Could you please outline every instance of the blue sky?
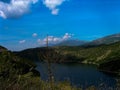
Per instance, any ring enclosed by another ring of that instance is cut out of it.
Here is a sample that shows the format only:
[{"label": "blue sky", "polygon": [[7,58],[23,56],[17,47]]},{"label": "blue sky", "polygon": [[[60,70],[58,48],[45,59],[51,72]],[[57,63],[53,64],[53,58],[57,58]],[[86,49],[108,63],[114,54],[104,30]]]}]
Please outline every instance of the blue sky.
[{"label": "blue sky", "polygon": [[88,41],[92,40],[108,35],[118,33],[120,33],[120,0],[10,0],[12,1],[8,0],[5,2],[7,0],[0,0],[0,45],[2,45],[6,47],[11,50],[21,50],[26,48],[42,46],[45,43],[46,35],[49,34],[49,41],[52,43],[56,43],[60,42],[64,40],[71,39],[88,40]]}]

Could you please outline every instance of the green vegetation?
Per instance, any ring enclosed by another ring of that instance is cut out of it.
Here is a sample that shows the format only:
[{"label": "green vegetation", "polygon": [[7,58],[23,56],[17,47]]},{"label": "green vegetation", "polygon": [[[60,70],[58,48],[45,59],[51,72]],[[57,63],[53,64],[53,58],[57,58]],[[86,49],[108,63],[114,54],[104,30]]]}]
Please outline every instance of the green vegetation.
[{"label": "green vegetation", "polygon": [[120,75],[120,49],[119,48],[115,50],[108,55],[104,60],[104,62],[103,62],[99,65],[99,69],[102,71],[110,73],[113,73],[117,75]]},{"label": "green vegetation", "polygon": [[[98,64],[105,62],[103,61],[110,60],[105,58],[111,57],[111,54],[115,52],[119,52],[120,48],[120,42],[118,42],[113,44],[107,45],[91,46],[87,46],[79,47],[81,46],[72,47],[68,46],[56,47],[51,47],[50,49],[53,54],[52,58],[54,59],[53,62],[64,63],[75,62],[80,63],[93,64],[100,65]],[[29,49],[19,52],[15,52],[15,54],[26,59],[33,61],[43,61],[44,59],[45,58],[41,58],[46,54],[48,54],[45,52],[48,52],[46,48],[32,48],[34,49]],[[115,54],[115,57],[118,58],[120,57],[116,57],[116,55]]]},{"label": "green vegetation", "polygon": [[[82,90],[82,88],[78,88],[71,86],[69,82],[63,82],[53,83],[52,89],[51,88],[51,83],[46,81],[41,80],[39,72],[35,70],[36,65],[32,62],[30,61],[45,61],[46,59],[46,54],[50,62],[65,63],[76,63],[93,64],[97,65],[99,70],[104,71],[109,73],[113,73],[118,75],[119,77],[120,73],[120,65],[119,67],[120,61],[120,42],[118,42],[113,44],[107,45],[92,46],[74,47],[65,46],[59,47],[52,47],[48,49],[44,48],[40,48],[30,49],[19,52],[15,52],[13,53],[9,51],[5,48],[0,46],[0,90],[42,90]],[[90,87],[89,87],[85,90],[96,90],[99,88],[92,86]],[[48,53],[49,51],[49,55]]]},{"label": "green vegetation", "polygon": [[[92,45],[88,46],[63,46],[59,47],[59,46],[54,47],[50,47],[48,51],[47,49],[43,47],[44,48],[37,48],[29,49],[19,52],[15,52],[15,54],[23,58],[33,61],[43,61],[45,60],[44,56],[46,56],[47,52],[51,51],[49,52],[51,53],[49,57],[52,58],[51,62],[62,63],[75,63],[92,64],[97,65],[101,71],[107,71],[112,72],[114,71],[118,73],[120,69],[119,65],[120,61],[120,42],[118,42],[111,44],[107,45],[91,46]],[[112,71],[111,68],[114,68]],[[109,67],[110,66],[112,67]]]},{"label": "green vegetation", "polygon": [[[0,76],[0,90],[82,90],[81,88],[78,88],[71,86],[69,82],[65,81],[63,82],[53,83],[53,85],[52,89],[49,87],[51,87],[51,83],[50,83],[46,81],[44,81],[40,79],[40,75],[35,69],[35,65],[32,63],[26,60],[24,60],[16,56],[11,52],[4,48],[0,47]],[[93,89],[93,88],[94,87],[90,87],[88,88],[92,88],[87,90],[95,90],[95,88]]]},{"label": "green vegetation", "polygon": [[18,84],[22,86],[26,85],[24,84],[26,83],[22,81],[26,80],[30,76],[34,78],[38,77],[40,76],[39,72],[35,70],[36,65],[29,61],[24,60],[19,58],[19,57],[16,56],[12,53],[6,49],[2,47],[0,47],[0,90],[9,90],[9,88],[13,88],[13,86],[17,88],[19,86],[17,86]]}]

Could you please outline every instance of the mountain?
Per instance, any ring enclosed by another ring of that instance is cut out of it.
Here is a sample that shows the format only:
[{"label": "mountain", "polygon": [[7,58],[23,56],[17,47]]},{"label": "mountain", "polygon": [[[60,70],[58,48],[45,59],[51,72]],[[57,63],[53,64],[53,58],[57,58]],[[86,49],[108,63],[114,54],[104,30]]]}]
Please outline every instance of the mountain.
[{"label": "mountain", "polygon": [[47,56],[47,54],[52,58],[53,62],[63,63],[76,62],[90,64],[94,64],[98,65],[106,60],[103,59],[108,58],[107,56],[114,52],[114,51],[118,52],[116,51],[120,50],[120,42],[117,42],[112,44],[106,45],[100,45],[95,47],[87,46],[89,47],[75,46],[63,46],[49,47],[49,49],[45,48],[46,47],[28,49],[18,52],[13,52],[18,56],[19,56],[28,60],[35,61],[43,61],[46,59],[43,57]]},{"label": "mountain", "polygon": [[[58,63],[76,63],[91,64],[95,64],[98,68],[101,72],[102,71],[114,74],[120,75],[120,64],[119,66],[120,62],[120,42],[118,42],[114,43],[105,45],[99,45],[94,47],[88,46],[89,47],[75,46],[60,46],[45,48],[47,47],[37,48],[28,49],[18,52],[14,52],[14,54],[16,54],[18,56],[28,60],[35,61],[45,61],[47,59],[51,60],[51,62]],[[48,56],[48,58],[45,57]]]},{"label": "mountain", "polygon": [[88,42],[87,41],[77,40],[66,40],[64,41],[63,41],[55,45],[56,46],[79,46],[84,44]]},{"label": "mountain", "polygon": [[116,34],[110,35],[100,38],[99,38],[90,42],[81,40],[66,40],[59,43],[55,45],[49,45],[52,46],[93,46],[105,44],[111,44],[117,42],[119,42],[120,40],[120,33]]},{"label": "mountain", "polygon": [[[5,69],[6,67],[5,71],[7,68],[7,70],[11,69],[15,69],[19,71],[20,70],[22,71],[19,73],[23,73],[21,74],[29,72],[29,69],[33,70],[36,66],[34,63],[28,60],[21,58],[23,57],[16,56],[13,52],[9,51],[5,48],[2,46],[0,46],[0,63],[1,61],[0,66],[0,71],[1,69],[1,68],[3,65]],[[10,68],[8,68],[9,66],[10,64]],[[1,74],[1,71],[0,72]]]},{"label": "mountain", "polygon": [[106,44],[110,44],[120,41],[120,33],[116,34],[115,34],[103,37],[92,41],[84,45],[97,45]]},{"label": "mountain", "polygon": [[5,47],[1,46],[0,47],[0,52],[5,51],[3,50],[7,50]]},{"label": "mountain", "polygon": [[[12,88],[12,86],[15,90],[16,84],[17,82],[17,86],[18,88],[18,84],[19,86],[23,86],[26,84],[23,84],[27,82],[25,81],[30,82],[32,79],[33,81],[36,77],[40,77],[40,76],[39,72],[35,69],[36,65],[34,63],[24,59],[15,55],[10,51],[9,51],[5,48],[1,46],[0,47],[0,90],[4,90],[8,89],[9,90],[13,90]],[[20,89],[20,90],[24,90],[22,89]],[[29,84],[30,86],[30,83]],[[16,89],[17,90],[19,89],[17,89]]]}]

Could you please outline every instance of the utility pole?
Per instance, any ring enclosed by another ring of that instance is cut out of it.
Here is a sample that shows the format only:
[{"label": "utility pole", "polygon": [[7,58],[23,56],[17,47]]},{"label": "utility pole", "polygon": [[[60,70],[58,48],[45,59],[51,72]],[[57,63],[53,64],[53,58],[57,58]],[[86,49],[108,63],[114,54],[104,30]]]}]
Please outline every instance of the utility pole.
[{"label": "utility pole", "polygon": [[48,35],[47,33],[46,42],[46,47],[47,51],[46,49],[47,54],[46,52],[46,58],[45,58],[47,63],[48,73],[48,80],[50,84],[50,90],[53,90],[54,78],[52,74],[51,65],[51,58],[52,60],[51,54],[52,54],[50,49],[49,48],[49,42]]},{"label": "utility pole", "polygon": [[48,49],[48,43],[49,45],[48,39],[48,35],[47,33],[46,42],[46,46]]}]

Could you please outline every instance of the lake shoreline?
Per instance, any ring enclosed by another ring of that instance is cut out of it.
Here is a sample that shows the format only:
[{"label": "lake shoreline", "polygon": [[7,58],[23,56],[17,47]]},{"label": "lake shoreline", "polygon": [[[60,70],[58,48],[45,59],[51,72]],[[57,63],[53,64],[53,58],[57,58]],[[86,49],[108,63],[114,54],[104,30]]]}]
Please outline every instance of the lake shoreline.
[{"label": "lake shoreline", "polygon": [[[88,63],[84,63],[72,62],[60,62],[62,63],[58,62],[55,62],[51,64],[59,64],[72,65],[88,65],[93,66],[99,70],[99,71],[109,75],[113,77],[119,77],[119,72],[115,72],[107,70],[101,69],[97,66],[100,66],[97,64]],[[34,62],[37,63],[47,63],[45,62],[41,62],[37,61],[39,62]]]},{"label": "lake shoreline", "polygon": [[[97,86],[102,83],[103,83],[103,82],[109,86],[115,85],[116,81],[114,80],[116,79],[108,75],[103,73],[103,72],[98,71],[97,67],[95,65],[85,64],[73,63],[75,64],[64,63],[60,64],[62,63],[52,63],[53,75],[55,76],[55,80],[59,82],[61,82],[65,80],[69,80],[71,83],[71,84],[76,86],[83,85],[83,86],[86,85],[87,82],[87,86],[89,86],[93,85]],[[47,78],[47,72],[46,72],[47,70],[46,63],[37,63],[38,67],[36,69],[41,73],[41,77],[43,81],[44,79],[46,82]]]}]

